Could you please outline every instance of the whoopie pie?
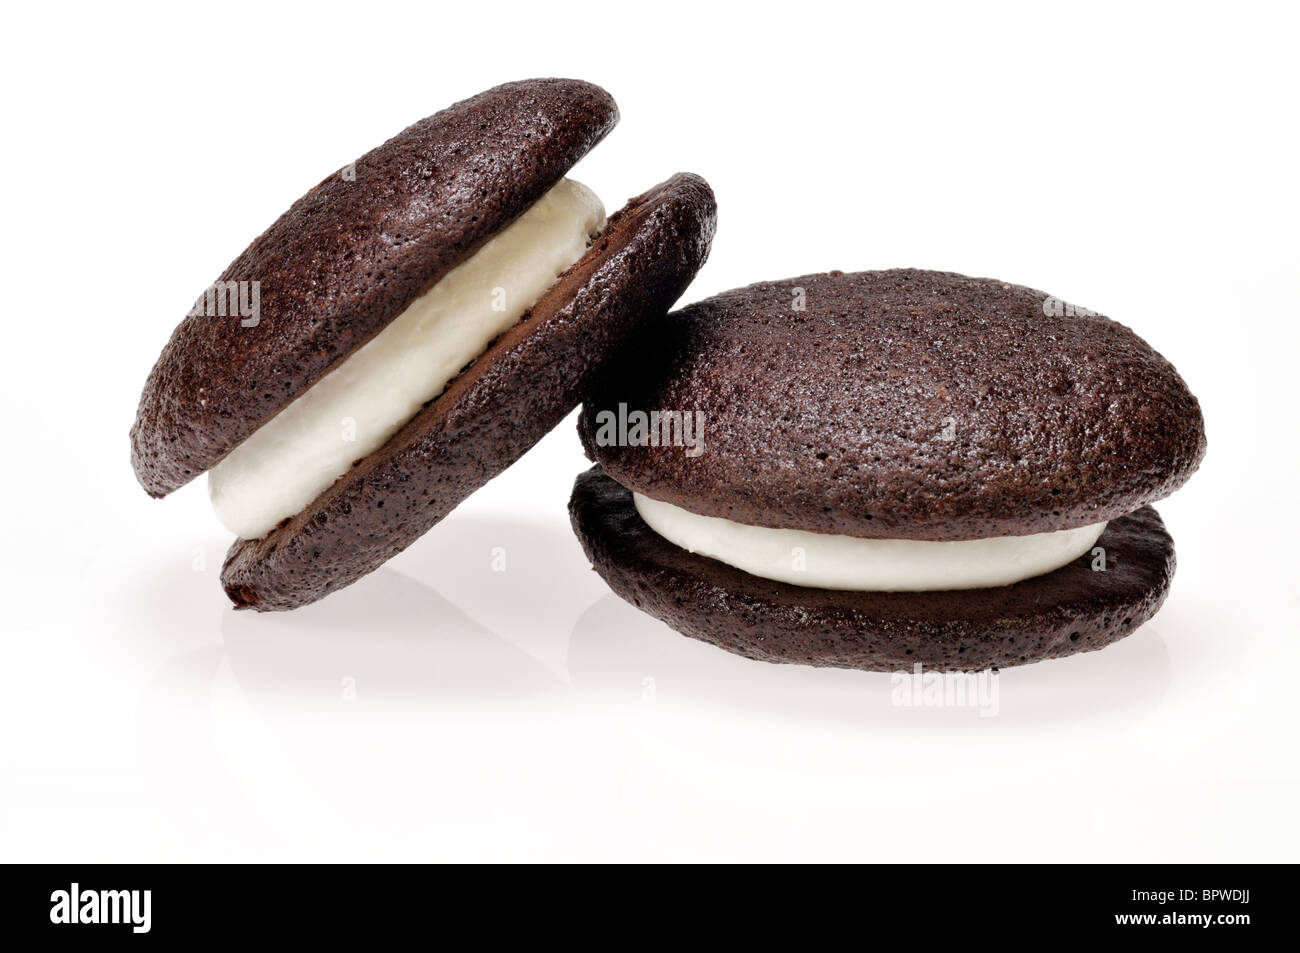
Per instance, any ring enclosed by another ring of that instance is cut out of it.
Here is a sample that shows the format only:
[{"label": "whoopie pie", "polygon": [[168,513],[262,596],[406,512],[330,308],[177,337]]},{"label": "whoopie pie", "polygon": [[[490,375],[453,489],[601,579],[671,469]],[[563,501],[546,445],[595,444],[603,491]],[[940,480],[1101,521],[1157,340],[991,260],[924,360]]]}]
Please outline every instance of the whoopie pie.
[{"label": "whoopie pie", "polygon": [[921,664],[936,671],[999,668],[1100,648],[1130,633],[1155,614],[1168,592],[1175,565],[1173,542],[1151,503],[1172,493],[1198,467],[1206,447],[1200,406],[1172,365],[1127,327],[1029,288],[989,279],[911,269],[810,275],[733,290],[674,312],[636,336],[634,359],[604,372],[579,417],[580,436],[595,467],[578,477],[569,507],[573,525],[591,563],[618,595],[683,633],[756,660],[889,671]]},{"label": "whoopie pie", "polygon": [[596,368],[646,319],[665,315],[708,255],[717,216],[711,189],[698,175],[678,174],[651,189],[606,220],[599,198],[564,175],[619,119],[614,101],[602,88],[577,80],[539,79],[501,85],[420,121],[312,188],[232,262],[177,327],[146,382],[130,438],[137,479],[151,496],[162,497],[206,471],[216,514],[239,538],[227,555],[220,578],[235,607],[283,611],[311,603],[371,572],[427,531],[468,495],[516,460],[581,401]]}]

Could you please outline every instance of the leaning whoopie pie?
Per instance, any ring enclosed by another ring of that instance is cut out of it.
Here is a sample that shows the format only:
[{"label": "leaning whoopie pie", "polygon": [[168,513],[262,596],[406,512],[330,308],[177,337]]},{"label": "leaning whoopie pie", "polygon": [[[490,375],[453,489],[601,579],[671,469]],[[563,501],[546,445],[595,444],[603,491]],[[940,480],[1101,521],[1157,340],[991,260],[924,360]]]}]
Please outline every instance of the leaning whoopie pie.
[{"label": "leaning whoopie pie", "polygon": [[564,175],[618,120],[615,102],[598,86],[574,80],[542,79],[500,85],[415,124],[313,188],[235,259],[176,329],[146,383],[130,438],[137,479],[152,496],[162,497],[208,470],[211,500],[221,522],[239,537],[222,566],[222,584],[236,607],[284,611],[313,602],[372,571],[423,534],[473,491],[517,459],[580,402],[596,367],[647,317],[663,317],[707,257],[717,216],[712,192],[700,177],[681,173],[641,195],[607,220],[599,198]]},{"label": "leaning whoopie pie", "polygon": [[1096,649],[1129,634],[1154,614],[1167,594],[1175,564],[1173,544],[1151,502],[1174,492],[1198,466],[1206,449],[1200,406],[1172,365],[1125,326],[1025,287],[941,272],[897,270],[813,275],[733,290],[675,312],[637,336],[634,362],[606,373],[585,404],[578,427],[587,453],[598,465],[578,478],[570,504],[572,522],[591,562],[617,594],[687,635],[757,660],[878,670],[923,667],[966,671],[1009,666]]}]

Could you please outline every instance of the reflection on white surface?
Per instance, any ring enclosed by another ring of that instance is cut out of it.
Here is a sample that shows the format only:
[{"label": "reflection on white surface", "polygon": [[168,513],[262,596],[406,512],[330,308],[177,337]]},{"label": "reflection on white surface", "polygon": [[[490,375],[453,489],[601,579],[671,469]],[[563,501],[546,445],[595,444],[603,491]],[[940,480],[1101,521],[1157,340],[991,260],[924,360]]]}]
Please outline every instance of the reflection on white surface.
[{"label": "reflection on white surface", "polygon": [[[1172,644],[1182,646],[1184,695],[1188,679],[1228,677],[1244,647],[1217,644],[1211,655],[1196,612],[1167,610],[1133,636],[1101,651],[1001,672],[998,716],[984,719],[972,708],[900,708],[891,704],[890,675],[751,662],[687,638],[609,594],[562,522],[455,515],[387,567],[316,605],[287,614],[233,613],[209,596],[215,579],[174,571],[137,580],[129,598],[152,623],[133,637],[156,649],[169,624],[191,644],[157,674],[141,708],[141,794],[178,838],[148,856],[165,858],[193,851],[227,859],[615,859],[745,858],[795,856],[808,847],[829,858],[913,858],[917,831],[866,822],[882,812],[947,812],[956,797],[974,814],[1014,799],[1021,822],[1050,833],[1014,852],[1030,859],[1068,842],[1077,857],[1139,856],[1151,819],[1107,812],[1118,771],[1177,753],[1167,745],[1156,753],[1133,745],[1188,703],[1167,701],[1174,690]],[[1045,785],[1067,784],[1083,808],[1067,830]],[[845,836],[857,824],[871,837]],[[211,636],[191,630],[206,619]],[[1152,801],[1178,803],[1173,791]],[[1287,795],[1263,790],[1261,802]]]},{"label": "reflection on white surface", "polygon": [[[284,614],[221,611],[219,648],[204,649],[187,665],[208,703],[192,710],[197,722],[178,732],[174,724],[155,725],[156,740],[176,751],[179,735],[199,733],[211,742],[188,769],[233,780],[288,852],[307,850],[327,860],[364,856],[405,857],[407,848],[434,840],[450,856],[473,853],[473,838],[501,845],[502,856],[601,852],[588,831],[555,840],[549,815],[567,816],[563,803],[573,797],[607,799],[604,811],[625,798],[679,797],[673,772],[709,766],[703,776],[741,772],[760,749],[765,769],[803,776],[820,771],[818,749],[832,738],[848,739],[865,760],[834,765],[829,791],[888,750],[903,770],[923,752],[915,743],[928,737],[938,751],[979,738],[991,745],[1025,745],[1034,732],[1052,737],[1136,723],[1156,707],[1170,680],[1170,663],[1162,640],[1151,625],[1107,650],[999,674],[999,715],[986,721],[972,708],[899,708],[892,705],[890,675],[751,662],[682,636],[611,595],[591,572],[574,572],[572,547],[555,526],[507,521],[461,520],[439,527],[429,545],[315,606]],[[585,595],[580,604],[551,574],[569,574]],[[457,604],[407,572],[442,582]]]},{"label": "reflection on white surface", "polygon": [[[676,633],[652,617],[636,611],[611,594],[599,599],[578,620],[571,639],[568,670],[575,686],[633,692],[653,686],[654,696],[713,707],[722,706],[780,718],[830,722],[862,728],[888,726],[891,730],[918,731],[980,721],[978,706],[901,707],[893,703],[894,684],[889,673],[853,671],[751,661]],[[1018,724],[1038,728],[1050,723],[1065,727],[1081,718],[1094,727],[1096,719],[1133,721],[1156,706],[1169,685],[1172,670],[1157,620],[1104,650],[1002,670],[997,676],[997,714],[980,728],[993,733]]]},{"label": "reflection on white surface", "polygon": [[[901,708],[891,703],[891,674],[754,662],[683,636],[596,585],[585,610],[546,569],[565,540],[544,524],[461,519],[436,528],[435,546],[423,547],[402,561],[403,571],[387,568],[315,605],[290,613],[222,612],[221,637],[232,678],[253,699],[292,695],[332,712],[342,691],[351,690],[357,698],[438,706],[455,700],[516,699],[540,692],[598,693],[640,698],[653,680],[653,695],[665,702],[757,712],[765,716],[870,728],[914,730],[971,720],[970,708],[936,707]],[[1156,705],[1170,683],[1171,669],[1158,618],[1132,635],[1100,651],[1003,670],[998,676],[998,730],[1016,724],[1133,719]],[[459,600],[456,604],[405,572],[436,579]],[[499,549],[504,569],[494,569],[493,553]]]},{"label": "reflection on white surface", "polygon": [[380,568],[360,586],[351,587],[310,608],[298,612],[258,614],[251,611],[227,611],[222,614],[221,635],[232,676],[244,691],[255,697],[291,694],[332,706],[341,699],[428,702],[512,696],[553,688],[560,681],[540,664],[469,617],[434,590],[392,569]]}]

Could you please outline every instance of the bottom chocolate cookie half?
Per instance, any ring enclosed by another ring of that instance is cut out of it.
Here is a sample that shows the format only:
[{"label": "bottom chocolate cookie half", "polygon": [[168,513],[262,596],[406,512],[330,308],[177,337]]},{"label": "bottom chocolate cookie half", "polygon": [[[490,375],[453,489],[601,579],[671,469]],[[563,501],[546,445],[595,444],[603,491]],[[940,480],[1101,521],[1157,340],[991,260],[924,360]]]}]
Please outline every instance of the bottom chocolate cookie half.
[{"label": "bottom chocolate cookie half", "polygon": [[881,671],[909,669],[916,663],[935,671],[971,671],[1007,667],[1099,649],[1133,632],[1156,613],[1166,596],[1176,567],[1173,543],[1156,511],[1150,506],[1111,522],[1096,544],[1104,550],[1105,570],[1097,556],[1087,555],[1054,572],[1001,588],[907,593],[842,591],[800,587],[756,577],[710,558],[692,554],[657,535],[640,519],[628,490],[604,475],[598,465],[577,478],[570,504],[571,523],[591,563],[617,595],[684,634],[755,660]]}]

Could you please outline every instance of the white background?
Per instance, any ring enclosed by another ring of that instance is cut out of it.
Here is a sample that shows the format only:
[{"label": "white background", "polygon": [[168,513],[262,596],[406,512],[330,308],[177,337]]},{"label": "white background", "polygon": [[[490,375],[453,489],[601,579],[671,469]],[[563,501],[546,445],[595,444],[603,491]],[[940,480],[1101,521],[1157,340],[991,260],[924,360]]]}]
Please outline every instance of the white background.
[{"label": "white background", "polygon": [[[5,860],[494,859],[1297,860],[1296,331],[1298,190],[1296,24],[1289,12],[1235,3],[1218,11],[1095,4],[1001,9],[735,4],[321,4],[292,9],[263,3],[125,9],[24,4],[6,12],[4,236],[4,625],[0,651],[0,858]],[[1010,279],[1102,311],[1130,325],[1175,363],[1203,404],[1210,447],[1203,469],[1160,509],[1178,545],[1179,571],[1164,611],[1132,637],[1102,652],[1002,673],[999,713],[891,707],[889,675],[754,664],[686,639],[614,598],[587,566],[564,513],[572,477],[586,466],[570,421],[386,568],[324,602],[291,614],[232,613],[216,579],[228,538],[208,510],[203,480],[157,503],[135,485],[126,441],[142,382],[176,321],[228,261],[310,185],[415,120],[490,85],[543,74],[598,81],[618,99],[623,121],[574,172],[614,207],[679,169],[703,173],[717,192],[721,220],[711,259],[684,301],[745,283],[837,268],[928,267]],[[505,547],[507,572],[491,572],[491,548]]]}]

